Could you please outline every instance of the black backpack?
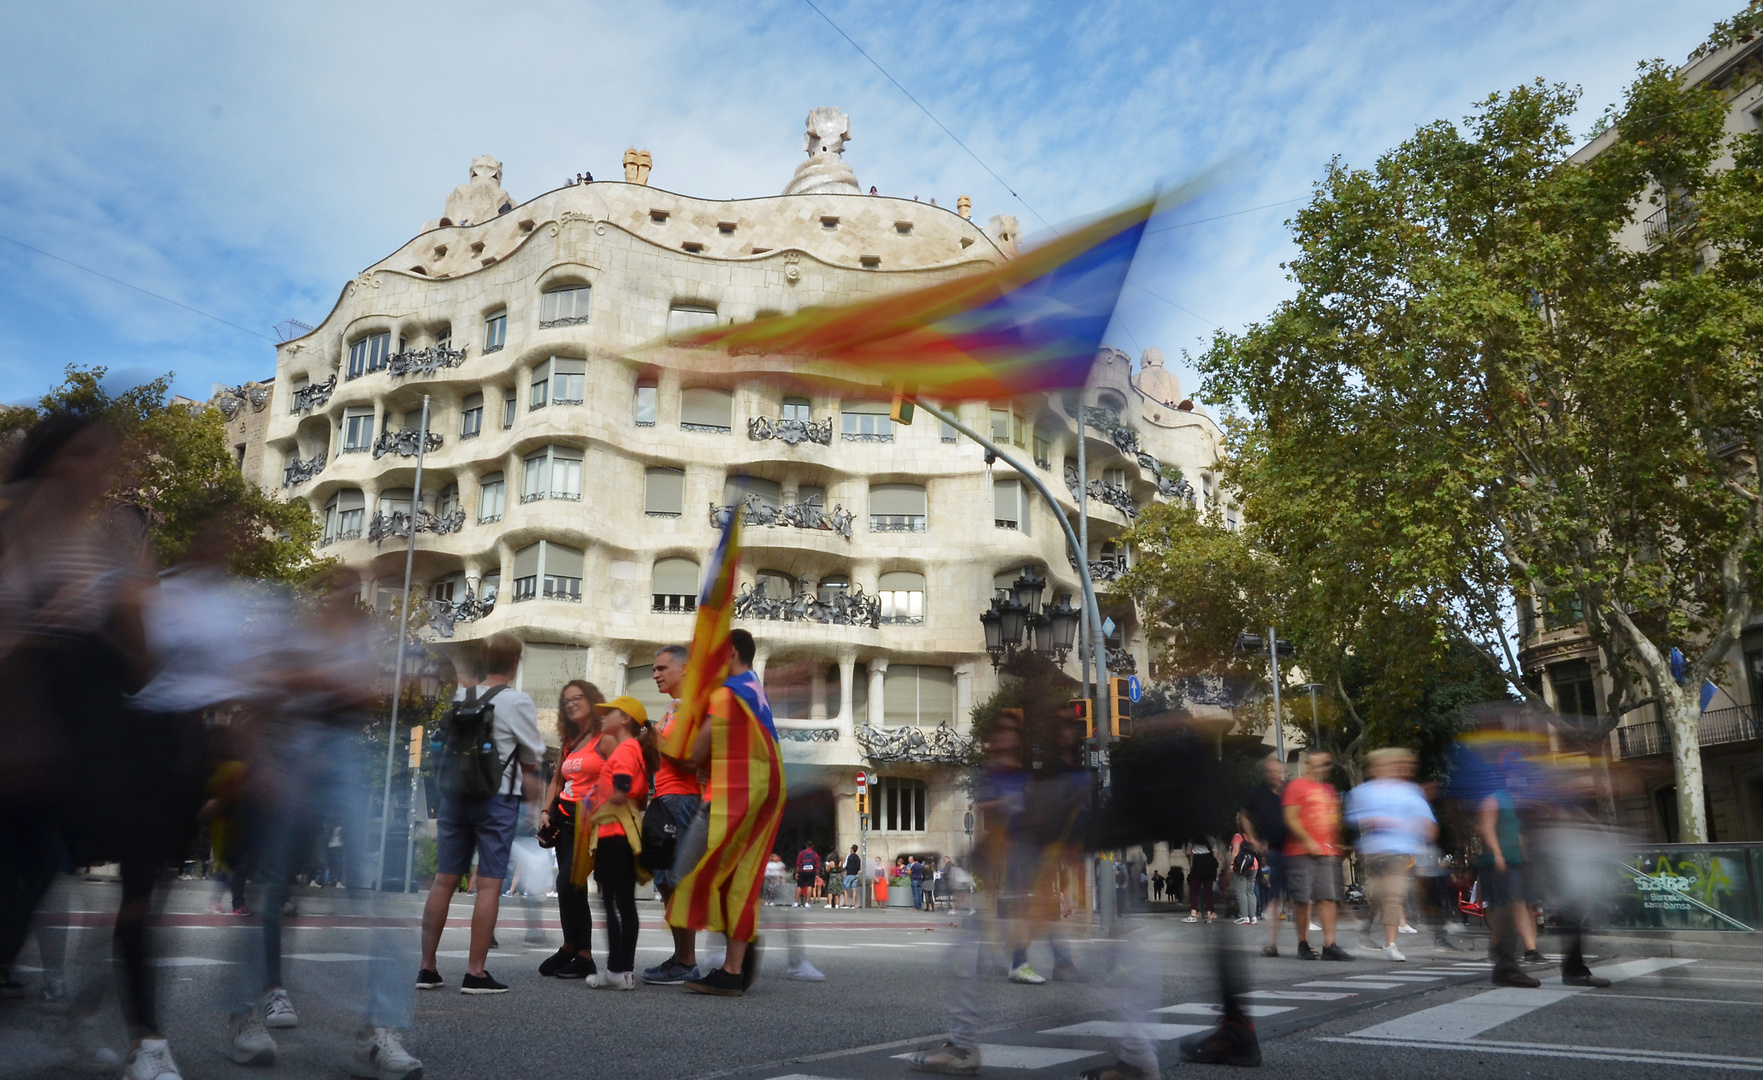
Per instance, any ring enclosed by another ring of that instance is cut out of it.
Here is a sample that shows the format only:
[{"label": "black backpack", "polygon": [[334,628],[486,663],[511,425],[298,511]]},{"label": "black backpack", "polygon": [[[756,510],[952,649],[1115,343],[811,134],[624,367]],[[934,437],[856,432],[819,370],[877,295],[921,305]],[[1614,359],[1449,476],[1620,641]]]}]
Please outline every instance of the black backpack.
[{"label": "black backpack", "polygon": [[481,698],[476,697],[476,687],[468,689],[466,698],[454,704],[446,722],[446,742],[441,763],[441,791],[445,797],[466,802],[481,802],[499,793],[509,766],[518,754],[518,750],[505,762],[500,759],[495,748],[493,699],[505,686],[498,685]]}]

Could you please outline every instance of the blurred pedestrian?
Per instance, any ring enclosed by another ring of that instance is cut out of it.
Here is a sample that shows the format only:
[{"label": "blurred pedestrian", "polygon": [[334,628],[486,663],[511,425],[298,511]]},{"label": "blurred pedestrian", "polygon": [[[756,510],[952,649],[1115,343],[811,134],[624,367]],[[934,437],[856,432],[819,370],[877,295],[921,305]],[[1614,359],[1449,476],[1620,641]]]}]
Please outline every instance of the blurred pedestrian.
[{"label": "blurred pedestrian", "polygon": [[[593,860],[593,874],[602,898],[608,943],[606,968],[586,981],[592,987],[631,991],[638,987],[633,967],[639,928],[634,889],[649,876],[637,863],[641,835],[637,819],[648,797],[648,779],[659,759],[644,705],[634,697],[622,696],[595,707],[601,718],[603,738],[613,744],[592,794],[592,809],[584,826],[595,829],[589,847]],[[585,847],[578,833],[578,852]]]},{"label": "blurred pedestrian", "polygon": [[1237,923],[1247,925],[1257,922],[1256,886],[1259,864],[1254,848],[1244,833],[1238,832],[1233,836],[1229,851],[1229,860],[1226,877],[1233,890],[1238,912]]},{"label": "blurred pedestrian", "polygon": [[1437,833],[1436,821],[1422,790],[1413,780],[1418,763],[1413,752],[1397,746],[1374,750],[1367,758],[1368,780],[1350,791],[1346,801],[1346,820],[1360,832],[1357,847],[1369,880],[1367,930],[1373,918],[1380,918],[1383,925],[1383,958],[1399,962],[1407,960],[1396,944],[1399,929],[1405,922],[1405,904],[1413,888],[1415,859],[1429,847]]},{"label": "blurred pedestrian", "polygon": [[1236,816],[1239,826],[1261,860],[1266,881],[1266,892],[1259,915],[1269,923],[1268,940],[1262,951],[1263,956],[1277,957],[1280,902],[1286,890],[1285,858],[1284,849],[1288,836],[1281,797],[1286,781],[1284,762],[1276,755],[1271,753],[1262,762],[1264,783],[1249,790]]},{"label": "blurred pedestrian", "polygon": [[[679,844],[702,808],[702,783],[708,779],[687,761],[662,754],[654,777],[653,794],[643,822],[643,863],[652,873],[654,887],[665,908],[677,883],[675,868]],[[673,644],[660,649],[653,659],[652,676],[658,691],[671,702],[657,733],[658,743],[665,744],[674,724],[689,651],[684,645]],[[659,965],[644,970],[641,977],[645,983],[663,985],[677,984],[697,975],[696,933],[687,927],[669,926],[673,942],[673,953]]]},{"label": "blurred pedestrian", "polygon": [[436,956],[452,896],[476,855],[475,895],[466,968],[460,992],[470,995],[504,994],[509,988],[492,977],[485,967],[499,907],[499,899],[522,802],[536,802],[543,790],[537,781],[537,766],[546,749],[536,723],[536,708],[530,696],[511,687],[524,649],[520,639],[504,632],[491,635],[483,644],[485,677],[482,686],[467,690],[450,715],[441,799],[437,820],[437,872],[423,912],[421,964],[417,980],[418,989],[438,989],[445,984],[438,972]]},{"label": "blurred pedestrian", "polygon": [[1494,967],[1491,980],[1498,986],[1534,988],[1542,984],[1521,969],[1519,949],[1521,942],[1526,953],[1535,951],[1535,927],[1528,900],[1525,852],[1517,803],[1509,784],[1504,783],[1482,800],[1477,812],[1476,829],[1482,848],[1477,863]]},{"label": "blurred pedestrian", "polygon": [[1188,884],[1191,901],[1190,914],[1184,921],[1194,923],[1204,920],[1208,922],[1216,921],[1215,900],[1215,889],[1220,869],[1218,859],[1214,851],[1215,841],[1207,838],[1191,842],[1186,849],[1190,864]]},{"label": "blurred pedestrian", "polygon": [[1311,911],[1315,911],[1323,936],[1322,960],[1349,961],[1354,958],[1336,943],[1337,906],[1341,897],[1341,815],[1339,794],[1328,780],[1332,769],[1332,755],[1316,748],[1304,755],[1303,774],[1285,783],[1281,797],[1288,837],[1285,844],[1287,885],[1294,903],[1293,919],[1298,937],[1297,956],[1304,960],[1318,959],[1308,940]]},{"label": "blurred pedestrian", "polygon": [[862,867],[857,845],[852,845],[843,865],[843,885],[845,893],[849,898],[849,906],[860,907]]},{"label": "blurred pedestrian", "polygon": [[584,979],[597,973],[591,946],[592,915],[585,888],[573,880],[573,862],[576,845],[577,821],[582,805],[599,781],[605,758],[600,716],[596,709],[605,699],[595,684],[571,679],[560,692],[557,724],[561,761],[547,787],[540,816],[541,838],[557,855],[555,889],[563,941],[558,950],[539,964],[539,974],[568,980]]},{"label": "blurred pedestrian", "polygon": [[1151,882],[1152,888],[1153,898],[1156,902],[1161,903],[1164,895],[1166,881],[1161,870],[1153,871]]},{"label": "blurred pedestrian", "polygon": [[796,896],[794,906],[801,908],[808,907],[819,875],[822,860],[810,843],[806,842],[795,858]]}]

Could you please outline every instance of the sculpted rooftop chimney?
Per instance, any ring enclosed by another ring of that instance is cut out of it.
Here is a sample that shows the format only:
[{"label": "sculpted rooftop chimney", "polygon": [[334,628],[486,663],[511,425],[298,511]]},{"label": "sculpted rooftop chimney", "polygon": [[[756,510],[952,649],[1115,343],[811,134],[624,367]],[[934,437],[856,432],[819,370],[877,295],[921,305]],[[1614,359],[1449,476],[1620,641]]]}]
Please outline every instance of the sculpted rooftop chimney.
[{"label": "sculpted rooftop chimney", "polygon": [[784,195],[835,193],[862,194],[853,169],[842,160],[843,147],[850,137],[848,116],[836,107],[821,107],[813,110],[807,117],[805,143],[808,160],[800,165],[784,191]]}]

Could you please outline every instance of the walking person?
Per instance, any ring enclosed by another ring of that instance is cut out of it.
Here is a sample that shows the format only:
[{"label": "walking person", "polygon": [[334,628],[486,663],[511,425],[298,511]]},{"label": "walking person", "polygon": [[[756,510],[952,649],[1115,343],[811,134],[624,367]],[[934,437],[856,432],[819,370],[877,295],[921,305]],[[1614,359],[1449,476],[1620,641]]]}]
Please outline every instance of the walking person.
[{"label": "walking person", "polygon": [[805,843],[795,860],[796,897],[794,906],[800,908],[808,908],[820,869],[820,856],[813,848],[811,843]]},{"label": "walking person", "polygon": [[[655,772],[652,797],[644,817],[643,862],[652,874],[652,882],[665,908],[678,881],[675,865],[679,844],[702,808],[702,782],[708,778],[687,761],[662,754]],[[674,644],[661,648],[653,658],[652,677],[659,692],[672,702],[657,731],[658,745],[666,743],[673,728],[689,652],[685,645]],[[644,970],[641,977],[646,984],[675,985],[697,976],[696,933],[687,927],[669,925],[674,947],[671,955],[659,965]]]},{"label": "walking person", "polygon": [[654,740],[642,702],[623,695],[595,708],[601,715],[602,739],[612,744],[591,799],[592,808],[582,827],[595,830],[587,845],[578,832],[578,854],[586,846],[592,854],[594,877],[602,897],[608,943],[605,970],[587,978],[588,986],[628,991],[636,990],[634,963],[639,926],[634,893],[640,877],[637,856],[641,834],[637,818],[648,796],[648,778],[659,755],[646,741]]},{"label": "walking person", "polygon": [[563,941],[558,950],[539,964],[540,975],[565,979],[584,979],[597,973],[591,950],[592,917],[586,890],[572,879],[579,809],[598,783],[605,761],[600,715],[595,708],[605,701],[597,686],[583,680],[572,680],[563,687],[559,697],[557,727],[561,759],[541,801],[546,808],[540,812],[540,837],[556,854],[555,890]]},{"label": "walking person", "polygon": [[1311,912],[1316,911],[1323,936],[1322,960],[1349,961],[1353,958],[1336,943],[1337,906],[1341,897],[1341,815],[1339,794],[1328,780],[1332,767],[1332,756],[1324,750],[1312,750],[1304,756],[1304,774],[1285,783],[1281,796],[1288,836],[1285,845],[1287,882],[1294,904],[1293,920],[1298,937],[1297,956],[1312,961],[1320,955],[1311,949],[1308,939]]},{"label": "walking person", "polygon": [[1237,924],[1250,925],[1258,921],[1256,882],[1259,870],[1259,861],[1252,845],[1244,833],[1239,832],[1233,836],[1229,851],[1230,860],[1226,873],[1226,879],[1232,888],[1238,911]]},{"label": "walking person", "polygon": [[1366,760],[1370,779],[1350,791],[1346,804],[1346,820],[1360,831],[1358,847],[1369,881],[1367,931],[1372,917],[1382,917],[1384,941],[1382,948],[1383,959],[1400,962],[1407,960],[1396,944],[1399,928],[1404,924],[1406,900],[1412,891],[1416,857],[1430,845],[1437,832],[1436,822],[1422,790],[1414,781],[1417,762],[1414,754],[1405,748],[1391,747],[1373,751]]},{"label": "walking person", "polygon": [[1268,755],[1263,762],[1264,783],[1250,790],[1237,814],[1239,827],[1262,862],[1266,884],[1259,914],[1269,924],[1268,941],[1261,951],[1264,956],[1277,957],[1280,901],[1286,890],[1284,846],[1287,840],[1282,794],[1286,781],[1284,764],[1277,755]]},{"label": "walking person", "polygon": [[1191,900],[1190,913],[1184,922],[1195,923],[1204,920],[1208,922],[1216,921],[1215,900],[1215,889],[1220,867],[1214,848],[1214,841],[1207,839],[1190,843],[1187,849],[1190,865],[1188,881]]},{"label": "walking person", "polygon": [[1477,863],[1494,967],[1491,979],[1496,986],[1535,988],[1541,983],[1521,969],[1518,945],[1521,940],[1527,953],[1535,951],[1535,927],[1528,900],[1525,850],[1516,800],[1502,772],[1500,786],[1481,801],[1476,818],[1476,831],[1483,847]]},{"label": "walking person", "polygon": [[418,989],[431,990],[443,987],[436,958],[451,899],[476,853],[477,867],[466,971],[460,992],[470,995],[501,994],[509,988],[488,974],[485,965],[498,913],[500,894],[523,801],[536,802],[543,789],[537,780],[537,766],[545,752],[532,697],[511,687],[524,646],[518,637],[502,631],[484,641],[484,682],[466,691],[450,717],[441,799],[437,817],[437,873],[424,907]]}]

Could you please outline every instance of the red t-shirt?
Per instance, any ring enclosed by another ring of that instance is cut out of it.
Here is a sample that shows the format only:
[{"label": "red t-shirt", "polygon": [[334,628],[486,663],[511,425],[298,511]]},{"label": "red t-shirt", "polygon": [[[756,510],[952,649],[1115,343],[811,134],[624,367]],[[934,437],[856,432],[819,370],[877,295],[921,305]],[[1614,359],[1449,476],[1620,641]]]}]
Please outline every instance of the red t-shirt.
[{"label": "red t-shirt", "polygon": [[589,739],[561,762],[559,768],[563,780],[560,795],[564,801],[566,812],[571,809],[568,804],[588,798],[597,783],[605,761],[598,751],[599,739]]},{"label": "red t-shirt", "polygon": [[[606,803],[615,790],[616,778],[620,776],[630,777],[629,799],[639,807],[648,792],[647,772],[640,741],[634,737],[621,742],[606,761],[595,789],[593,805],[596,809]],[[614,821],[599,825],[598,837],[625,836],[624,827]]]},{"label": "red t-shirt", "polygon": [[[1340,856],[1341,812],[1339,795],[1332,785],[1298,776],[1285,784],[1281,798],[1283,807],[1297,807],[1300,825],[1322,849],[1321,854]],[[1295,833],[1289,833],[1284,846],[1284,852],[1287,856],[1308,854]]]},{"label": "red t-shirt", "polygon": [[[663,756],[655,773],[654,796],[685,795],[700,796],[700,789],[694,769]],[[665,740],[674,722],[674,710],[670,707],[660,726],[659,733],[661,739]]]}]

